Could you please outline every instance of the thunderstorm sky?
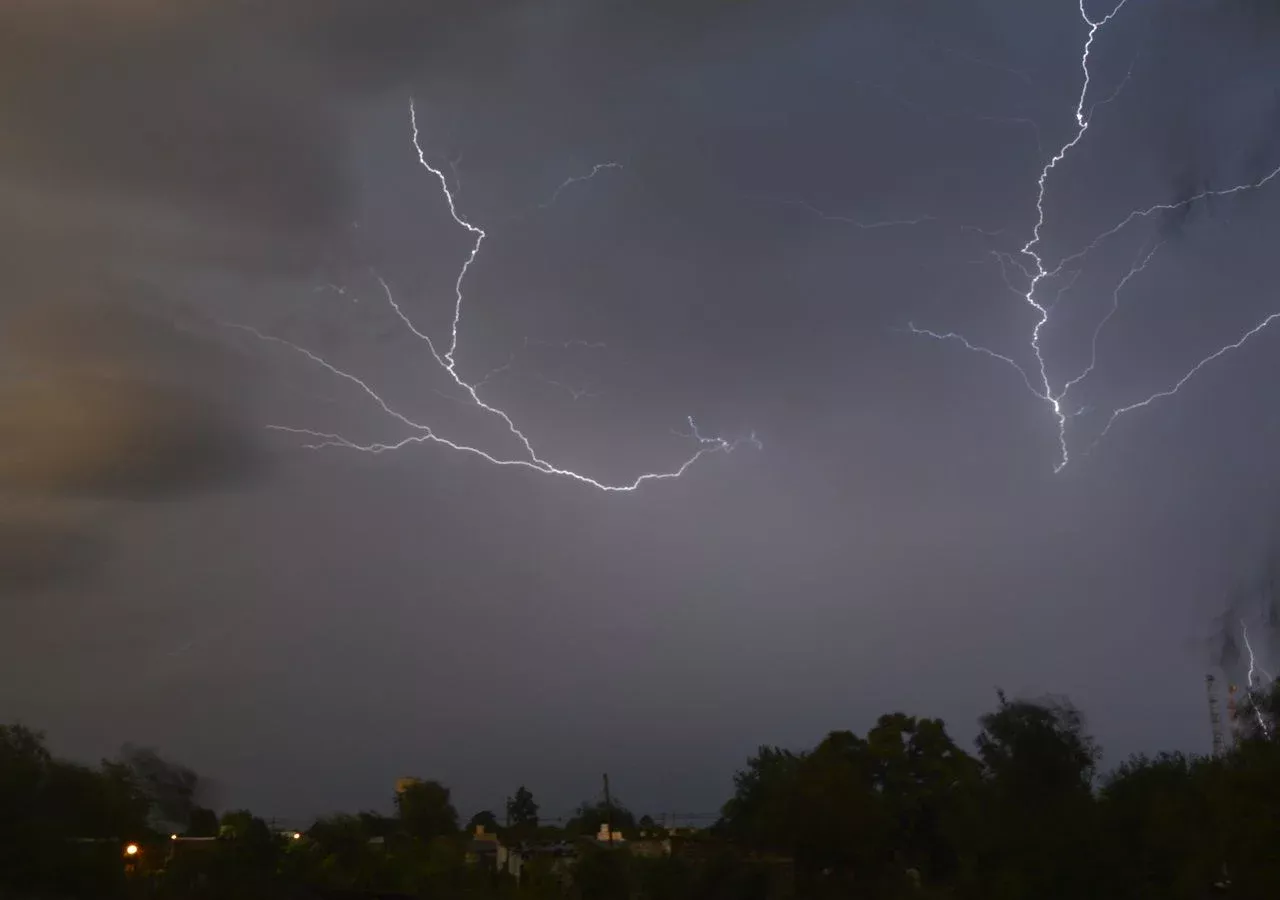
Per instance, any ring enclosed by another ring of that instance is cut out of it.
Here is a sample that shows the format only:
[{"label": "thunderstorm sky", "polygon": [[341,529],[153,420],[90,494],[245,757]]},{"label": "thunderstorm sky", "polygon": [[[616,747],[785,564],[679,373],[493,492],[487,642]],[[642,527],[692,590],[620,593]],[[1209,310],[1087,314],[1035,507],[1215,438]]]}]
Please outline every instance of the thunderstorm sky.
[{"label": "thunderstorm sky", "polygon": [[[1112,763],[1135,751],[1209,748],[1203,674],[1216,662],[1240,679],[1239,619],[1269,670],[1280,665],[1280,639],[1248,592],[1275,534],[1279,319],[1136,410],[1280,310],[1273,272],[1280,206],[1280,18],[1252,0],[1127,0],[1093,33],[1083,102],[1082,50],[1112,2],[985,0],[537,2],[200,2],[21,0],[0,11],[0,351],[0,718],[45,728],[56,751],[91,760],[130,742],[155,745],[218,782],[221,802],[285,818],[385,805],[398,775],[443,779],[467,816],[527,783],[551,816],[595,795],[601,771],[637,811],[714,812],[729,792],[731,771],[761,742],[805,747],[833,728],[865,729],[883,711],[942,716],[966,743],[999,686],[1014,694],[1066,693],[1085,710]],[[676,472],[701,448],[709,451],[677,477],[614,493],[646,473]],[[455,288],[480,231],[485,239],[465,275],[454,353]],[[517,466],[420,438],[429,434]]]}]

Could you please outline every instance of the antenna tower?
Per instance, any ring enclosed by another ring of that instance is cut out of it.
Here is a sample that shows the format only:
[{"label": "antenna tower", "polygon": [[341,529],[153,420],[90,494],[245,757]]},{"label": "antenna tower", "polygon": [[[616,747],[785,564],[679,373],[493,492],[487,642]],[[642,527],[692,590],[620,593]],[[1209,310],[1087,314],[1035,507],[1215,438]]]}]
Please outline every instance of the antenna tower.
[{"label": "antenna tower", "polygon": [[1225,740],[1218,708],[1218,699],[1216,693],[1216,681],[1214,675],[1210,673],[1205,677],[1208,700],[1209,714],[1212,733],[1212,752],[1214,757],[1221,757],[1225,752]]}]

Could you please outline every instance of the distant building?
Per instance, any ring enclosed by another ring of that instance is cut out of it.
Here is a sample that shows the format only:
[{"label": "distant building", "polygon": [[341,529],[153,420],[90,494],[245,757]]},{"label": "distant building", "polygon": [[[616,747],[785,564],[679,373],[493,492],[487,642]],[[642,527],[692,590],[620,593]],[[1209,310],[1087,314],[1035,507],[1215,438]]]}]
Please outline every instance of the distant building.
[{"label": "distant building", "polygon": [[477,865],[487,869],[495,870],[499,868],[499,857],[503,847],[497,834],[487,833],[483,825],[477,825],[472,836],[467,848],[466,857],[467,862],[472,865]]},{"label": "distant building", "polygon": [[621,844],[625,839],[620,831],[615,830],[611,831],[610,825],[606,823],[602,823],[595,838],[596,841],[602,844]]},{"label": "distant building", "polygon": [[505,872],[521,882],[531,867],[540,869],[558,881],[566,884],[571,878],[572,869],[579,855],[578,847],[570,841],[520,842],[509,847],[499,844],[496,860],[498,870]]}]

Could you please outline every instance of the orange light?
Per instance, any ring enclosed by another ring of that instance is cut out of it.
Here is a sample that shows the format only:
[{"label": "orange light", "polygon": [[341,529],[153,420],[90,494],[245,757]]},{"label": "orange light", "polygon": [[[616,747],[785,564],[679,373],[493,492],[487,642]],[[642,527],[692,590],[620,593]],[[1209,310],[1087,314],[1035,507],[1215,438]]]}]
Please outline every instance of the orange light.
[{"label": "orange light", "polygon": [[137,844],[131,843],[126,846],[124,851],[127,856],[136,856],[139,852],[139,848]]}]

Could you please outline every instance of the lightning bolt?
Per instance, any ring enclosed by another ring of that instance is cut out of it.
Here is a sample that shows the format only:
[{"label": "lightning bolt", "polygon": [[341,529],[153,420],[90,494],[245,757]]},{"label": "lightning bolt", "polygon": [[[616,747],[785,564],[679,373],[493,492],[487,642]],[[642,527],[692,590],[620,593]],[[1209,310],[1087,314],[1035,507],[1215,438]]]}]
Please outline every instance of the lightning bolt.
[{"label": "lightning bolt", "polygon": [[[1055,391],[1040,340],[1054,308],[1079,275],[1079,267],[1068,272],[1068,281],[1051,301],[1042,301],[1037,293],[1046,281],[1060,276],[1071,263],[1079,262],[1101,244],[1137,220],[1181,209],[1208,198],[1225,197],[1262,188],[1280,175],[1280,166],[1258,180],[1220,189],[1206,189],[1185,199],[1132,210],[1115,225],[1099,234],[1080,250],[1061,259],[1055,267],[1048,268],[1039,250],[1046,221],[1045,203],[1050,177],[1056,168],[1083,139],[1097,109],[1115,101],[1132,78],[1137,53],[1124,76],[1108,96],[1087,106],[1091,84],[1090,58],[1095,38],[1121,11],[1129,0],[1120,0],[1103,18],[1091,18],[1083,0],[1078,0],[1079,15],[1088,29],[1080,57],[1082,84],[1074,112],[1075,128],[1070,137],[1044,165],[1037,180],[1036,219],[1029,239],[1019,252],[1029,262],[1025,266],[1010,254],[992,251],[1006,285],[1033,311],[1036,319],[1031,331],[1030,346],[1035,363],[1035,378],[1013,357],[973,343],[956,332],[943,333],[908,325],[908,331],[939,341],[959,343],[967,349],[1004,362],[1017,370],[1034,395],[1048,406],[1055,424],[1058,448],[1054,471],[1061,472],[1071,460],[1067,437],[1068,420],[1074,416],[1063,406],[1070,391],[1094,371],[1098,362],[1098,345],[1101,334],[1120,308],[1120,291],[1137,275],[1144,271],[1162,244],[1158,244],[1137,259],[1113,291],[1111,306],[1092,332],[1088,365]],[[1096,446],[1121,416],[1175,394],[1206,365],[1240,347],[1280,317],[1280,313],[1273,313],[1259,322],[1235,342],[1219,348],[1196,364],[1171,387],[1113,411],[1092,446]],[[1010,276],[1010,267],[1017,269],[1026,280],[1024,289],[1016,286]]]},{"label": "lightning bolt", "polygon": [[1103,330],[1120,308],[1120,292],[1132,277],[1144,271],[1163,243],[1156,243],[1156,245],[1138,261],[1131,265],[1130,269],[1113,290],[1111,307],[1095,328],[1092,336],[1089,363],[1076,377],[1066,381],[1060,395],[1065,396],[1074,386],[1086,378],[1096,368],[1098,341]]},{"label": "lightning bolt", "polygon": [[1049,311],[1035,297],[1036,288],[1049,274],[1035,248],[1041,242],[1041,233],[1045,220],[1044,202],[1049,175],[1086,134],[1090,121],[1084,114],[1084,105],[1088,94],[1091,78],[1088,62],[1093,42],[1100,28],[1106,25],[1123,7],[1128,0],[1121,0],[1105,18],[1096,21],[1089,18],[1084,6],[1084,0],[1080,0],[1079,7],[1080,15],[1089,28],[1081,56],[1083,82],[1075,113],[1077,128],[1075,134],[1044,166],[1038,179],[1037,218],[1030,240],[1023,246],[1021,253],[1033,261],[1036,269],[1023,299],[1035,310],[1039,317],[1032,331],[1031,344],[1038,365],[1043,391],[1043,397],[1049,404],[1057,423],[1061,457],[1054,469],[1059,472],[1069,461],[1066,433],[1067,415],[1063,412],[1062,401],[1065,391],[1055,396],[1048,377],[1046,363],[1040,345],[1040,335],[1049,318]]},{"label": "lightning bolt", "polygon": [[1155,393],[1140,401],[1114,410],[1098,439],[1099,442],[1110,430],[1116,420],[1126,413],[1146,407],[1161,399],[1173,396],[1204,367],[1219,358],[1244,345],[1248,340],[1262,331],[1280,317],[1280,313],[1272,313],[1263,319],[1236,341],[1220,348],[1196,364],[1171,387],[1165,390]]},{"label": "lightning bolt", "polygon": [[[1254,652],[1251,645],[1245,620],[1240,621],[1243,639],[1249,659],[1249,666],[1247,674],[1247,688],[1251,698],[1255,697],[1256,673],[1257,667]],[[1253,705],[1255,717],[1262,731],[1266,737],[1270,738],[1270,729],[1260,709],[1258,709],[1256,699],[1254,699]]]},{"label": "lightning bolt", "polygon": [[[609,483],[552,463],[539,456],[530,440],[507,412],[482,400],[477,389],[507,367],[502,365],[472,384],[459,375],[456,361],[464,303],[463,284],[488,234],[460,214],[444,171],[430,164],[421,145],[415,105],[410,100],[409,113],[412,142],[419,164],[438,181],[452,220],[471,235],[474,240],[454,282],[454,306],[447,349],[441,353],[433,339],[417,327],[398,302],[386,280],[376,276],[388,305],[410,334],[422,342],[435,362],[464,394],[463,400],[498,419],[524,452],[514,455],[501,455],[439,435],[430,425],[418,422],[391,406],[373,387],[357,375],[342,369],[301,345],[245,324],[225,323],[262,341],[287,348],[335,377],[354,385],[384,414],[410,432],[396,440],[361,443],[334,432],[283,425],[268,425],[270,429],[312,439],[304,445],[307,449],[342,448],[378,455],[417,444],[431,443],[477,457],[493,465],[519,467],[569,479],[605,492],[631,492],[648,482],[675,479],[684,474],[695,462],[710,454],[731,452],[744,443],[762,448],[755,434],[736,440],[702,436],[692,417],[688,417],[689,432],[683,436],[694,442],[695,450],[679,465],[669,470],[646,472],[626,482]],[[621,168],[617,163],[598,164],[589,175],[567,179],[545,205],[551,205],[558,193],[573,183],[587,179],[607,168]]]},{"label": "lightning bolt", "polygon": [[547,201],[538,205],[538,209],[547,209],[551,207],[565,190],[574,184],[591,180],[602,171],[614,169],[619,170],[623,169],[623,164],[616,162],[606,162],[594,165],[590,172],[582,175],[566,178],[555,190]]},{"label": "lightning bolt", "polygon": [[567,393],[576,401],[584,399],[592,399],[600,397],[601,393],[585,388],[576,388],[563,382],[544,377],[540,377],[541,381],[550,386],[562,389]]}]

